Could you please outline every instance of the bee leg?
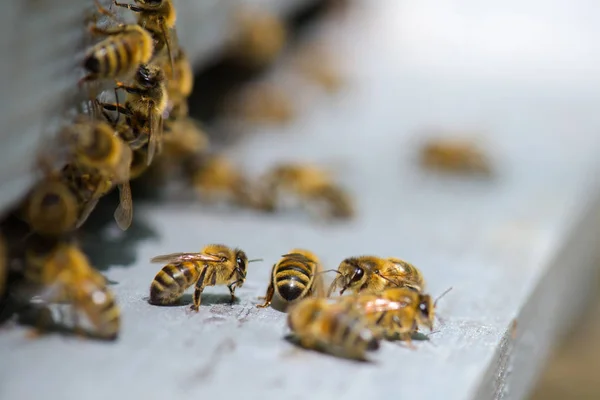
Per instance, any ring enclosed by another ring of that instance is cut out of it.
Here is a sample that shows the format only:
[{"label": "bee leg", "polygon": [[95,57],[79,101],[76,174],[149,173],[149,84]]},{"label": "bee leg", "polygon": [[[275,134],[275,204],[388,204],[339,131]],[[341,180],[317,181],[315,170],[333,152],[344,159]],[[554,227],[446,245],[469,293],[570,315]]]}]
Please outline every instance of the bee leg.
[{"label": "bee leg", "polygon": [[240,281],[235,281],[227,286],[230,292],[231,297],[230,304],[233,304],[235,301],[235,290],[237,286]]},{"label": "bee leg", "polygon": [[193,303],[191,307],[192,310],[198,312],[201,302],[201,295],[203,291],[206,286],[206,275],[209,267],[205,265],[200,274],[198,281],[196,282],[195,289],[193,297]]},{"label": "bee leg", "polygon": [[[273,279],[271,279],[270,283],[267,290],[265,297],[264,296],[265,302],[261,305],[257,305],[258,308],[265,308],[269,306],[270,306],[274,294],[274,290]],[[273,276],[273,272],[276,266],[276,264],[272,267],[271,276]]]},{"label": "bee leg", "polygon": [[131,113],[128,109],[123,106],[122,106],[117,103],[99,103],[99,104],[103,109],[111,111],[117,111],[122,114],[129,115],[131,115]]},{"label": "bee leg", "polygon": [[127,8],[132,11],[135,12],[143,12],[144,10],[144,9],[131,4],[122,3],[118,3],[118,1],[116,0],[114,0],[113,3],[115,6]]}]

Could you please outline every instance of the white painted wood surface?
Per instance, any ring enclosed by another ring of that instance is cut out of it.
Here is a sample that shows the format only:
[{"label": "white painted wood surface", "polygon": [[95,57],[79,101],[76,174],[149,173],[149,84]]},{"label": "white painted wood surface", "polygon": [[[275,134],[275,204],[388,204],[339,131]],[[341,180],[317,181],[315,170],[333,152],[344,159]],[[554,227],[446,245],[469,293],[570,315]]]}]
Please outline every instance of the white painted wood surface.
[{"label": "white painted wood surface", "polygon": [[[347,67],[349,86],[334,98],[306,88],[283,69],[268,78],[286,83],[300,105],[300,118],[287,128],[261,128],[229,152],[251,172],[260,172],[279,159],[288,158],[341,165],[340,178],[359,199],[360,217],[347,225],[324,226],[292,214],[266,217],[243,211],[216,212],[197,205],[138,206],[131,234],[142,236],[135,247],[112,229],[97,233],[105,238],[95,255],[98,263],[112,265],[107,274],[123,308],[122,338],[114,345],[53,336],[31,342],[19,327],[1,332],[0,398],[101,399],[109,398],[199,398],[294,399],[309,398],[520,399],[525,397],[558,335],[576,321],[597,270],[592,268],[598,238],[598,173],[600,81],[600,54],[596,40],[600,10],[592,1],[509,1],[485,6],[475,1],[425,1],[363,0],[346,19],[331,25],[324,33]],[[270,267],[285,251],[298,246],[310,248],[332,269],[346,256],[370,253],[403,257],[422,268],[433,296],[453,285],[454,289],[438,305],[444,320],[430,342],[418,343],[416,352],[386,342],[368,366],[294,349],[284,340],[286,314],[254,307],[267,286]],[[251,258],[262,257],[266,262],[253,264],[237,305],[229,306],[226,288],[209,289],[199,314],[190,314],[185,307],[153,307],[146,302],[150,282],[160,267],[146,261],[155,254],[198,249],[211,241],[243,247]],[[479,129],[499,172],[494,181],[450,179],[424,173],[415,166],[415,131],[430,126],[452,129]],[[515,339],[511,335],[512,320],[518,320]],[[135,263],[123,261],[135,255]]]}]

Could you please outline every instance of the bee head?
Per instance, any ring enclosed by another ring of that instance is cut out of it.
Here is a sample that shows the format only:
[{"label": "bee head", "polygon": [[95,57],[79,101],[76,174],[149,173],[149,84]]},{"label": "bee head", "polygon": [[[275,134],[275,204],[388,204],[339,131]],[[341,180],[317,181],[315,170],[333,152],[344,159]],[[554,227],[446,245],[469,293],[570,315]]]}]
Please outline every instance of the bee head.
[{"label": "bee head", "polygon": [[430,295],[423,295],[423,294],[419,296],[419,300],[417,314],[417,319],[418,323],[426,326],[431,330],[433,329],[434,313],[435,307],[432,299]]},{"label": "bee head", "polygon": [[164,1],[165,0],[135,0],[135,3],[141,6],[147,6],[144,8],[158,8],[163,5]]},{"label": "bee head", "polygon": [[164,80],[164,74],[160,68],[156,66],[147,65],[143,65],[139,67],[136,76],[136,80],[138,84],[145,88],[152,88],[156,86]]},{"label": "bee head", "polygon": [[341,280],[341,287],[340,296],[343,292],[352,287],[360,287],[364,282],[366,280],[365,271],[359,262],[357,258],[350,258],[343,261],[339,268],[340,275],[337,279]]}]

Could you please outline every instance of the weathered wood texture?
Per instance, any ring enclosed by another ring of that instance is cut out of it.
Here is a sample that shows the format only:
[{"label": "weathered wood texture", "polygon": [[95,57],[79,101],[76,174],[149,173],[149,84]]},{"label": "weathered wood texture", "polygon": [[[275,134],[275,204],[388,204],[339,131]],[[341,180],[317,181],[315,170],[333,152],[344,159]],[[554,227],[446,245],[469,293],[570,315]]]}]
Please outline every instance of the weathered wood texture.
[{"label": "weathered wood texture", "polygon": [[[286,84],[300,105],[298,121],[282,128],[247,127],[256,132],[229,151],[250,173],[259,172],[281,158],[342,164],[339,177],[357,197],[360,216],[349,224],[325,226],[294,215],[265,217],[242,211],[215,211],[199,205],[169,204],[136,208],[136,220],[127,236],[115,236],[112,229],[97,232],[95,260],[107,273],[123,309],[123,334],[116,344],[102,344],[52,336],[31,342],[20,329],[5,330],[0,337],[0,398],[141,398],[145,399],[235,397],[250,399],[309,398],[524,399],[558,334],[577,320],[597,271],[591,267],[598,248],[598,161],[600,114],[599,52],[596,42],[599,9],[587,1],[507,1],[493,5],[472,1],[426,1],[364,0],[351,12],[323,32],[347,69],[349,86],[332,98],[308,88],[285,72],[285,65],[270,78]],[[440,331],[413,351],[386,342],[370,364],[357,364],[295,349],[283,340],[286,314],[254,307],[266,288],[271,264],[292,247],[306,247],[316,252],[331,269],[346,256],[370,253],[403,257],[422,268],[433,296],[452,286],[454,290],[439,303]],[[246,284],[239,291],[240,302],[230,307],[226,288],[209,289],[198,315],[182,307],[153,307],[146,302],[150,282],[160,267],[147,262],[154,254],[194,250],[214,241],[244,248],[250,257],[263,257],[265,262],[252,264]],[[448,178],[422,172],[415,164],[417,130],[431,126],[452,129],[479,129],[499,174],[491,181]],[[36,377],[34,385],[26,377]]]}]

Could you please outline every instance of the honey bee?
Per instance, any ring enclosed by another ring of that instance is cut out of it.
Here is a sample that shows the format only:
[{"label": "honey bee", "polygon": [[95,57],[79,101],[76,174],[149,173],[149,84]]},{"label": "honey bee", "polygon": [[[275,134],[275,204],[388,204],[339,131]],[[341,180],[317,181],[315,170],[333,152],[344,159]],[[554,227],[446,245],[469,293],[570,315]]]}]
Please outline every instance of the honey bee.
[{"label": "honey bee", "polygon": [[42,239],[35,242],[27,249],[25,257],[26,263],[25,277],[30,283],[43,287],[39,297],[48,302],[70,302],[72,309],[72,315],[76,331],[82,331],[79,321],[79,313],[84,313],[94,327],[93,335],[100,338],[112,340],[117,338],[120,327],[120,311],[113,294],[106,286],[106,279],[91,266],[87,257],[76,244],[67,241]]},{"label": "honey bee", "polygon": [[147,162],[148,154],[148,143],[146,145],[137,149],[133,150],[133,154],[132,159],[130,170],[130,181],[139,178],[149,167]]},{"label": "honey bee", "polygon": [[163,139],[163,148],[164,154],[168,157],[179,161],[194,154],[199,154],[208,148],[209,144],[209,139],[199,122],[192,118],[188,117],[179,117],[170,122],[168,132]]},{"label": "honey bee", "polygon": [[201,200],[210,203],[215,202],[220,199],[224,199],[242,205],[246,204],[250,195],[248,183],[242,172],[231,163],[227,158],[222,155],[216,154],[210,155],[202,155],[192,158],[186,164],[186,170],[192,186],[198,194]]},{"label": "honey bee", "polygon": [[265,211],[275,211],[283,195],[290,194],[297,196],[301,202],[318,206],[317,211],[328,219],[348,219],[354,215],[354,203],[346,191],[335,184],[327,172],[313,165],[295,164],[277,164],[260,180],[263,186],[259,208]]},{"label": "honey bee", "polygon": [[296,112],[291,99],[283,90],[271,84],[255,84],[244,89],[240,92],[229,98],[227,98],[224,104],[224,112],[234,116],[238,116],[248,121],[256,123],[269,123],[284,124],[290,122],[295,116]]},{"label": "honey bee", "polygon": [[[83,82],[101,79],[129,76],[134,73],[140,65],[148,63],[154,54],[154,42],[150,33],[138,25],[119,24],[117,27],[101,28],[94,24],[89,27],[91,34],[107,36],[107,38],[93,46],[86,52],[83,65],[88,72],[79,82],[80,86]],[[96,5],[100,13],[114,17],[109,11],[105,9],[95,0]]]},{"label": "honey bee", "polygon": [[337,298],[339,302],[353,308],[366,319],[376,338],[390,340],[404,340],[412,349],[411,336],[417,329],[419,325],[427,326],[431,331],[433,327],[434,311],[435,307],[430,296],[405,287],[398,287],[394,288],[388,288],[377,294],[361,293],[349,296],[344,296]]},{"label": "honey bee", "polygon": [[344,81],[339,71],[335,66],[329,55],[323,50],[312,45],[301,51],[295,62],[295,66],[304,76],[322,87],[326,90],[331,93],[337,92],[343,85]]},{"label": "honey bee", "polygon": [[361,256],[357,257],[351,257],[342,261],[336,271],[338,275],[330,285],[327,296],[329,297],[337,288],[341,289],[339,294],[341,295],[348,289],[355,293],[363,292],[377,294],[388,288],[405,286],[417,291],[421,290],[424,285],[424,281],[420,272],[417,268],[401,260],[394,258],[386,259],[374,256]]},{"label": "honey bee", "polygon": [[237,60],[253,67],[261,67],[270,63],[276,59],[285,45],[287,38],[287,29],[284,22],[276,16],[265,12],[257,11],[244,10],[238,13],[238,31],[230,48],[231,56]]},{"label": "honey bee", "polygon": [[365,319],[351,307],[340,303],[331,302],[323,298],[306,298],[291,306],[288,314],[287,323],[292,333],[290,338],[302,347],[327,353],[340,357],[363,361],[367,360],[367,352],[379,349],[379,341],[372,332]]},{"label": "honey bee", "polygon": [[235,300],[235,289],[242,286],[245,282],[248,263],[259,260],[249,260],[243,250],[230,248],[224,245],[215,244],[204,247],[200,253],[176,253],[163,255],[152,258],[151,263],[167,263],[157,274],[150,287],[150,303],[157,305],[174,304],[190,286],[195,285],[192,310],[198,311],[201,303],[201,295],[206,286],[227,285],[231,295],[231,303]]},{"label": "honey bee", "polygon": [[46,178],[36,185],[28,195],[22,207],[22,212],[23,218],[34,232],[45,235],[56,235],[70,231],[75,229],[79,219],[80,204],[76,195],[65,182],[55,175]]},{"label": "honey bee", "polygon": [[271,303],[275,293],[287,303],[292,303],[313,295],[314,294],[318,297],[324,297],[324,285],[322,275],[322,266],[317,256],[308,250],[298,249],[293,249],[287,254],[283,255],[281,259],[273,266],[271,274],[271,281],[266,292],[265,301],[263,305],[257,305],[257,307],[262,308],[268,307]]},{"label": "honey bee", "polygon": [[387,260],[391,262],[395,265],[398,270],[398,276],[395,276],[394,279],[400,279],[402,286],[411,288],[421,293],[425,288],[425,280],[421,271],[417,267],[412,264],[398,258],[389,257]]},{"label": "honey bee", "polygon": [[127,182],[129,179],[129,173],[132,156],[132,151],[116,134],[115,130],[106,122],[102,121],[83,120],[83,119],[66,127],[61,133],[62,138],[68,146],[71,146],[74,157],[74,162],[84,167],[98,170],[100,174],[117,182]]},{"label": "honey bee", "polygon": [[469,173],[480,174],[488,176],[492,174],[492,168],[489,161],[483,151],[470,141],[453,138],[449,139],[438,138],[427,141],[421,150],[421,165],[426,168],[455,173]]},{"label": "honey bee", "polygon": [[8,261],[7,250],[5,241],[4,236],[0,234],[0,300],[4,293],[5,286],[8,273],[8,265],[7,267]]},{"label": "honey bee", "polygon": [[176,10],[172,0],[134,0],[135,4],[120,3],[116,0],[112,1],[115,6],[127,8],[131,11],[138,13],[138,25],[142,27],[150,33],[154,40],[155,52],[160,52],[165,46],[169,56],[171,66],[174,65],[173,47],[177,39],[175,31],[176,17],[177,19]]},{"label": "honey bee", "polygon": [[163,114],[166,110],[168,98],[165,85],[165,76],[162,70],[158,67],[154,65],[142,65],[136,74],[132,86],[129,86],[121,82],[117,82],[117,87],[126,91],[127,95],[124,107],[118,104],[108,103],[99,103],[105,110],[115,111],[126,116],[127,125],[136,133],[142,133],[149,141],[147,162],[149,166],[158,147],[159,151],[162,143],[163,121]]},{"label": "honey bee", "polygon": [[166,77],[166,88],[169,102],[167,109],[169,112],[169,119],[174,118],[187,116],[187,99],[190,95],[193,89],[194,77],[192,66],[184,50],[180,48],[177,53],[173,61],[175,65],[171,66],[164,56],[156,60],[156,64],[163,69]]}]

